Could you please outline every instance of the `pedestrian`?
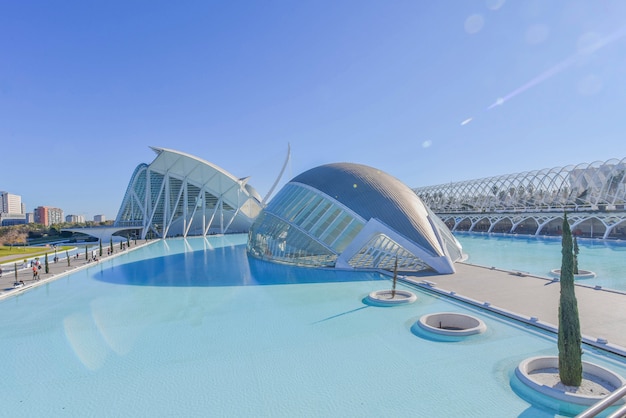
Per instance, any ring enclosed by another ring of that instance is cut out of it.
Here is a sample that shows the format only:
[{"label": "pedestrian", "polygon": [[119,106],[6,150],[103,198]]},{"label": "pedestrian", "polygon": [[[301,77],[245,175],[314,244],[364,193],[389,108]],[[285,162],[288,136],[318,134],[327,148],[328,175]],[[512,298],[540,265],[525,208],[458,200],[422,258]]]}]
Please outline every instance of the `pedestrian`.
[{"label": "pedestrian", "polygon": [[38,271],[37,273],[37,269],[34,265],[32,268],[33,274],[33,279],[36,279],[37,275]]}]

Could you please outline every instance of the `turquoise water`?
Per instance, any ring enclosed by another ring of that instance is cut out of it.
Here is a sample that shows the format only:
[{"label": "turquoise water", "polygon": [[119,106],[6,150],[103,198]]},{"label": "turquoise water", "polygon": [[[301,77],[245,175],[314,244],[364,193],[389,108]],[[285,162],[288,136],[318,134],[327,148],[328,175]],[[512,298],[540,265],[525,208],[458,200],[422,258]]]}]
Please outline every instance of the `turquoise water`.
[{"label": "turquoise water", "polygon": [[[561,269],[561,239],[556,237],[512,236],[508,235],[494,234],[462,233],[454,233],[463,246],[463,250],[469,257],[467,262],[472,264],[526,272],[550,278],[549,272],[553,269]],[[599,285],[603,287],[626,292],[626,242],[586,239],[581,239],[577,241],[580,249],[578,256],[580,269],[593,271],[598,275],[592,279],[580,279],[579,283],[594,286]]]},{"label": "turquoise water", "polygon": [[[160,241],[0,302],[1,351],[4,357],[0,387],[0,415],[15,417],[74,416],[115,417],[193,416],[342,417],[383,416],[439,417],[456,416],[487,417],[552,417],[561,415],[526,396],[510,382],[515,367],[521,360],[534,355],[557,355],[555,338],[414,289],[419,300],[411,305],[387,308],[366,305],[363,300],[371,291],[390,288],[390,280],[377,274],[329,272],[297,269],[249,260],[245,253],[246,235],[233,236]],[[442,311],[467,312],[484,320],[489,331],[463,340],[447,341],[426,335],[413,326],[421,315]],[[611,368],[626,377],[626,364],[586,348],[585,359]]]}]

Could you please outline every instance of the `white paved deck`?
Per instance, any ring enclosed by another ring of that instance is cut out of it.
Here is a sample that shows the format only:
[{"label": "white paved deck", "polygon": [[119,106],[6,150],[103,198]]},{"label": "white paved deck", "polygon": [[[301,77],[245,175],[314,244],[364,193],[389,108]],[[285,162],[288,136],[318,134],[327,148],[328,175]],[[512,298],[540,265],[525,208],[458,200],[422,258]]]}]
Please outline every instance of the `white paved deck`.
[{"label": "white paved deck", "polygon": [[[509,272],[460,263],[456,263],[456,274],[412,278],[417,282],[430,281],[433,285],[427,287],[442,294],[456,293],[450,297],[470,298],[480,304],[487,302],[494,311],[502,310],[512,312],[526,319],[534,317],[538,319],[537,323],[549,329],[556,329],[558,322],[558,311],[560,292],[559,282],[528,275],[519,276],[513,272]],[[605,347],[619,354],[626,355],[626,294],[584,286],[577,283],[576,290],[581,327],[581,331],[587,342],[597,342],[598,338],[607,340],[608,344],[599,344],[598,347]]]}]

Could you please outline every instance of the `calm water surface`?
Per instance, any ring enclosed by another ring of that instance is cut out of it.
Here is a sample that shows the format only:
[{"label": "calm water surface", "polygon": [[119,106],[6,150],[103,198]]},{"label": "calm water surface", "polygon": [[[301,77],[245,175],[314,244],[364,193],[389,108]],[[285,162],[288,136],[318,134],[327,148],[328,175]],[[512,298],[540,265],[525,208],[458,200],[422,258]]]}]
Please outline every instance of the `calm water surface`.
[{"label": "calm water surface", "polygon": [[[461,233],[454,233],[463,246],[463,251],[469,256],[467,263],[485,266],[526,272],[550,278],[549,272],[553,269],[561,269],[561,238],[552,237],[512,236],[493,234]],[[597,274],[597,278],[579,280],[579,283],[595,286],[596,285],[626,292],[626,242],[620,241],[607,241],[587,239],[580,239],[578,242],[580,251],[578,257],[580,269],[591,270]]]},{"label": "calm water surface", "polygon": [[[363,300],[371,291],[391,288],[389,279],[376,274],[330,272],[296,269],[249,260],[245,252],[246,235],[160,241],[0,302],[0,350],[4,357],[0,387],[0,415],[15,417],[74,416],[116,417],[192,416],[343,417],[384,416],[438,417],[459,416],[486,417],[556,417],[559,412],[520,390],[512,376],[517,363],[530,356],[557,354],[555,338],[412,288],[419,300],[411,305],[389,308],[369,306]],[[414,325],[422,315],[448,311],[469,313],[486,321],[487,333],[456,341],[426,334]],[[624,362],[586,348],[584,358],[609,367],[626,377]]]}]

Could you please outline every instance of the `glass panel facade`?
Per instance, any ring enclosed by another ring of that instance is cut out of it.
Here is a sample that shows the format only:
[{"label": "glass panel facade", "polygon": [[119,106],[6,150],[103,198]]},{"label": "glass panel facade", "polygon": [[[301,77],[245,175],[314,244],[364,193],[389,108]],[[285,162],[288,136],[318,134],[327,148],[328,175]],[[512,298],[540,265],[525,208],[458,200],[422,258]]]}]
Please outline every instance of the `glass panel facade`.
[{"label": "glass panel facade", "polygon": [[355,219],[351,219],[350,223],[344,230],[340,232],[338,237],[332,245],[338,252],[343,252],[347,246],[358,234],[364,226],[364,224]]},{"label": "glass panel facade", "polygon": [[281,190],[255,222],[250,230],[249,250],[252,255],[291,264],[314,266],[333,266],[338,255],[364,226],[364,222],[340,205],[314,190],[295,184],[288,184]]},{"label": "glass panel facade", "polygon": [[[191,234],[204,235],[211,233],[247,232],[254,219],[263,207],[254,188],[215,166],[210,165],[194,157],[171,150],[153,148],[159,156],[151,165],[141,164],[137,166],[127,188],[125,196],[115,221],[115,226],[143,226],[142,237],[149,233],[158,236],[174,236]],[[193,223],[193,229],[188,228]]]},{"label": "glass panel facade", "polygon": [[334,252],[315,241],[311,237],[271,214],[262,212],[249,232],[248,251],[254,257],[291,264],[305,266],[334,266],[337,256]]},{"label": "glass panel facade", "polygon": [[398,269],[402,271],[417,271],[426,270],[431,269],[425,262],[406,250],[401,246],[385,235],[382,234],[375,237],[371,240],[356,254],[349,260],[349,264],[355,268],[373,268],[393,271],[396,259],[398,260]]},{"label": "glass panel facade", "polygon": [[[286,185],[260,214],[251,227],[248,242],[248,253],[255,257],[278,262],[302,266],[321,267],[333,267],[339,257],[361,232],[367,223],[350,208],[316,189],[301,183],[293,182]],[[404,248],[390,236],[379,234],[367,242],[346,262],[355,269],[374,269],[393,270],[396,260],[401,271],[418,271],[431,269],[427,262]],[[441,237],[453,259],[460,258],[461,248],[444,224],[440,221],[434,225],[426,223],[443,233],[448,232]],[[430,254],[431,247],[427,244],[423,249],[426,254]],[[413,240],[416,246],[422,247],[421,242]],[[429,215],[438,220],[436,216],[429,211]]]}]

